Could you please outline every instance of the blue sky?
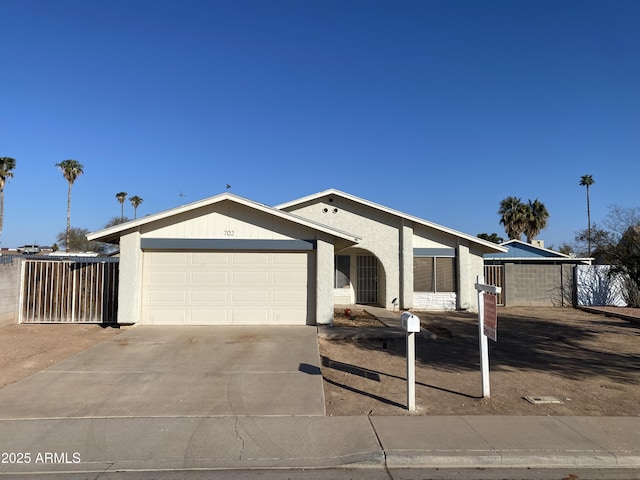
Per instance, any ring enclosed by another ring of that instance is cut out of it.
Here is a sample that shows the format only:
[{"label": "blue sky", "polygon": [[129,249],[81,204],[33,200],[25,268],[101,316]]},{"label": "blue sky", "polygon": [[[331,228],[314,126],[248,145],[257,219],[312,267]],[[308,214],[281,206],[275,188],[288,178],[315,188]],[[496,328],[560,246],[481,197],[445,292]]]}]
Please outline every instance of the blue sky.
[{"label": "blue sky", "polygon": [[[561,1],[203,0],[0,0],[0,20],[4,37],[0,45],[0,155],[17,159],[16,175],[5,188],[5,217],[0,246],[13,247],[34,242],[48,246],[65,227],[67,183],[54,165],[68,158],[82,162],[86,171],[73,185],[72,225],[96,231],[121,210],[114,194],[121,191],[144,198],[137,215],[153,213],[223,192],[228,182],[232,192],[272,206],[332,187],[473,235],[483,232],[504,234],[497,212],[500,200],[508,196],[542,200],[551,214],[548,228],[539,235],[550,246],[573,240],[575,231],[586,227],[586,193],[578,184],[582,174],[593,174],[592,221],[602,221],[609,205],[640,207],[637,191],[640,168],[640,1]],[[125,215],[134,216],[127,201]]]}]

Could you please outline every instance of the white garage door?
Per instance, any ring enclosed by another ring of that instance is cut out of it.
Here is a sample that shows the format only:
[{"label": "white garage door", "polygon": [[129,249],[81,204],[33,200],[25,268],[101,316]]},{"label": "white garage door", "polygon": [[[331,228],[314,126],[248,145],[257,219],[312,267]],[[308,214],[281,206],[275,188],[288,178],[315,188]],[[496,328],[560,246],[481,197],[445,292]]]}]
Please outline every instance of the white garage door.
[{"label": "white garage door", "polygon": [[142,307],[142,323],[160,325],[180,325],[184,324],[205,325],[255,324],[306,324],[310,291],[308,267],[310,252],[145,252]]}]

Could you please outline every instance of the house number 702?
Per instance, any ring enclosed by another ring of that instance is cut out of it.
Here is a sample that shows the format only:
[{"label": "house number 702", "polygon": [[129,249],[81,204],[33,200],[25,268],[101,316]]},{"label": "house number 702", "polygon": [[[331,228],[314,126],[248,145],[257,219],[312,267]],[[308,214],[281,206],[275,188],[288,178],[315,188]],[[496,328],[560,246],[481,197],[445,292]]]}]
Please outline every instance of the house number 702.
[{"label": "house number 702", "polygon": [[235,233],[235,231],[233,230],[224,230],[224,236],[227,237],[233,237]]}]

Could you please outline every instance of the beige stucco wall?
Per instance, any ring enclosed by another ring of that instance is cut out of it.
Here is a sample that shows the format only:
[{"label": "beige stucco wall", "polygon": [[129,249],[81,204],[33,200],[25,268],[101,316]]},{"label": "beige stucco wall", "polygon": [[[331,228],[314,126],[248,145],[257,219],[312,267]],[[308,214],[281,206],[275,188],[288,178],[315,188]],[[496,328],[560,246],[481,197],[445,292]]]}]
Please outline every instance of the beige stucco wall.
[{"label": "beige stucco wall", "polygon": [[[373,208],[336,196],[329,196],[316,202],[299,205],[287,210],[305,218],[313,220],[335,228],[356,234],[361,238],[356,247],[334,253],[355,255],[370,253],[376,256],[380,262],[382,269],[379,273],[381,277],[379,299],[380,303],[388,308],[392,308],[392,300],[400,297],[400,229],[402,225],[401,219]],[[351,266],[355,269],[355,257],[352,256]],[[331,277],[333,282],[333,258],[331,264]],[[343,300],[335,298],[337,304]],[[339,298],[345,298],[344,294]]]},{"label": "beige stucco wall", "polygon": [[458,309],[468,310],[476,313],[478,309],[478,293],[475,287],[478,276],[483,275],[484,271],[484,260],[481,252],[476,253],[465,244],[461,244],[458,248],[459,260],[459,276],[458,280],[459,284]]},{"label": "beige stucco wall", "polygon": [[316,323],[322,325],[333,324],[333,283],[334,249],[331,237],[328,235],[319,235],[317,242],[316,259],[317,257],[316,272]]},{"label": "beige stucco wall", "polygon": [[315,232],[306,227],[230,201],[224,201],[199,209],[190,211],[143,226],[141,232],[143,238],[220,239],[315,239]]},{"label": "beige stucco wall", "polygon": [[[334,247],[335,237],[306,226],[230,201],[225,201],[141,226],[138,230],[128,233],[121,238],[120,282],[118,320],[122,323],[136,323],[140,320],[142,291],[143,253],[140,247],[140,238],[209,239],[293,239],[316,240],[317,248],[315,271],[309,273],[315,285],[309,285],[316,292],[314,309],[317,323],[329,323],[333,320],[333,303],[352,303],[355,299],[354,288],[337,290],[333,288],[334,272],[334,254],[351,254],[351,279],[356,277],[356,255],[361,254],[374,254],[380,262],[379,281],[379,302],[388,309],[393,308],[392,300],[397,297],[401,308],[467,309],[473,311],[477,309],[476,292],[474,287],[476,276],[483,273],[482,251],[471,242],[471,249],[465,240],[457,236],[336,195],[326,197],[291,207],[286,209],[297,215],[359,236],[362,240],[355,246],[339,250]],[[413,292],[413,248],[456,248],[458,263],[458,294],[440,294]]]},{"label": "beige stucco wall", "polygon": [[414,232],[412,223],[404,221],[402,227],[400,238],[400,247],[401,251],[400,266],[401,277],[400,286],[400,290],[399,307],[403,309],[409,309],[414,307],[415,303],[413,292],[414,275],[413,264]]},{"label": "beige stucco wall", "polygon": [[[381,264],[380,303],[389,309],[393,308],[392,299],[398,298],[400,308],[430,309],[441,310],[456,309],[477,310],[477,293],[474,287],[477,275],[483,274],[483,252],[476,247],[469,249],[468,242],[456,235],[409,220],[351,200],[334,194],[329,195],[287,208],[285,209],[298,215],[358,235],[361,239],[357,246],[335,253],[340,254],[351,254],[351,278],[356,279],[355,264],[355,254],[369,252],[377,257]],[[413,248],[453,248],[457,251],[458,293],[413,292]],[[348,291],[334,290],[334,302],[339,304],[355,298],[353,286]]]},{"label": "beige stucco wall", "polygon": [[119,280],[118,301],[118,323],[125,324],[134,324],[140,321],[142,293],[143,265],[143,256],[140,247],[140,235],[138,231],[134,231],[120,237],[120,244]]},{"label": "beige stucco wall", "polygon": [[121,254],[118,317],[119,323],[139,323],[141,314],[144,256],[140,244],[141,238],[206,239],[251,239],[293,239],[316,240],[317,247],[315,268],[309,268],[309,290],[315,293],[315,298],[309,300],[309,306],[314,309],[314,318],[317,323],[331,323],[333,319],[333,273],[334,237],[304,226],[228,201],[214,205],[141,226],[139,230],[133,231],[122,236],[120,242],[120,250]]}]

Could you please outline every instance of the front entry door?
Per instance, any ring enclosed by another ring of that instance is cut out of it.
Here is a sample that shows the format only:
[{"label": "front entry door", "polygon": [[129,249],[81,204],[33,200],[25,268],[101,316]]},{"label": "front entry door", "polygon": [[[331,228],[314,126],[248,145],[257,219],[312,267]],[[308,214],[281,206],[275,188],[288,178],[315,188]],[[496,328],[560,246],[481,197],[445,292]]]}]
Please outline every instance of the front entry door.
[{"label": "front entry door", "polygon": [[357,278],[356,303],[361,304],[378,304],[378,261],[376,257],[372,255],[357,255]]}]

